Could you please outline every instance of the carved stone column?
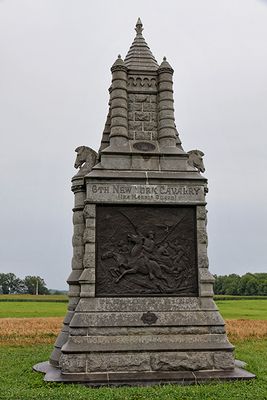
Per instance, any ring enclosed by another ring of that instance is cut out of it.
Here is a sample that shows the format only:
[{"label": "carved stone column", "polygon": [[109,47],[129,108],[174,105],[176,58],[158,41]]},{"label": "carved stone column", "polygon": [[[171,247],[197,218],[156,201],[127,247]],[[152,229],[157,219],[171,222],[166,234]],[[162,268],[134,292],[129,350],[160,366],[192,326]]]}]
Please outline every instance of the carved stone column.
[{"label": "carved stone column", "polygon": [[96,215],[95,204],[87,204],[84,209],[84,216],[86,221],[86,225],[83,238],[84,242],[85,250],[83,264],[84,269],[81,275],[79,280],[81,287],[81,297],[95,297],[95,237]]},{"label": "carved stone column", "polygon": [[214,293],[213,292],[213,285],[215,280],[212,274],[208,271],[209,264],[207,250],[208,245],[207,224],[207,211],[205,205],[201,206],[197,206],[197,230],[198,252],[198,256],[199,278],[199,295],[202,297],[213,297]]},{"label": "carved stone column", "polygon": [[164,57],[164,60],[160,66],[158,70],[158,106],[159,110],[158,119],[158,137],[160,144],[164,147],[174,147],[179,143],[179,139],[177,136],[177,131],[175,126],[174,109],[173,102],[174,104],[173,95],[173,82],[172,80],[173,70]]},{"label": "carved stone column", "polygon": [[69,285],[69,290],[68,294],[69,300],[68,307],[68,311],[64,320],[61,332],[56,340],[54,348],[50,358],[50,363],[55,366],[59,367],[59,362],[61,355],[61,349],[68,339],[69,335],[69,325],[80,297],[80,288],[79,279],[83,269],[84,245],[83,239],[85,227],[85,222],[83,213],[86,190],[83,177],[74,177],[72,181],[73,183],[72,190],[74,194],[73,223],[73,233],[72,242],[73,248],[72,271],[67,281]]},{"label": "carved stone column", "polygon": [[119,147],[127,144],[128,140],[128,121],[127,98],[127,68],[124,64],[124,62],[120,57],[120,55],[113,65],[111,69],[112,73],[112,80],[111,103],[111,124],[110,143],[112,147],[114,145]]}]

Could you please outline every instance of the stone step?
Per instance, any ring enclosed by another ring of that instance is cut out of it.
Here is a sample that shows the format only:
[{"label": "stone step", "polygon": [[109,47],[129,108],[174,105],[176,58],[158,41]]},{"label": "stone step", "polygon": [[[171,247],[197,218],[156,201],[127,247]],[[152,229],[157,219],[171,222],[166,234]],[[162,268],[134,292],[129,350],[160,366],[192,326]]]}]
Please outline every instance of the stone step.
[{"label": "stone step", "polygon": [[148,352],[92,353],[72,354],[74,353],[63,354],[60,361],[60,366],[63,374],[67,374],[75,372],[82,374],[90,372],[98,373],[103,372],[132,372],[171,371],[186,371],[208,370],[217,369],[226,370],[234,369],[234,360],[233,353],[229,351],[214,350],[210,351],[196,350],[198,351],[161,351]]},{"label": "stone step", "polygon": [[115,327],[146,326],[150,325],[157,326],[217,326],[219,325],[224,326],[224,322],[218,311],[182,311],[180,312],[157,312],[152,315],[147,313],[141,312],[106,312],[82,313],[76,312],[73,317],[70,323],[70,328],[79,327]]},{"label": "stone step", "polygon": [[167,384],[171,384],[188,385],[217,382],[222,382],[238,380],[247,380],[254,379],[255,375],[247,371],[237,368],[230,370],[216,370],[218,369],[199,371],[167,371],[133,372],[113,372],[74,374],[61,374],[59,369],[48,366],[44,380],[50,382],[73,382],[82,384],[88,386],[93,386],[97,387],[102,386],[118,386],[122,385],[133,386],[140,386]]},{"label": "stone step", "polygon": [[224,349],[228,351],[232,351],[234,347],[229,342],[225,334],[192,334],[186,335],[143,335],[133,336],[135,335],[123,336],[70,336],[66,344],[62,348],[63,353],[75,353],[108,352],[147,351],[173,351],[212,350]]},{"label": "stone step", "polygon": [[102,311],[109,312],[115,312],[140,311],[140,308],[145,311],[159,312],[158,311],[164,312],[167,311],[169,312],[178,311],[212,311],[217,310],[217,306],[211,298],[181,297],[140,297],[132,298],[125,297],[121,298],[112,297],[108,298],[81,298],[76,308],[76,312],[97,312]]},{"label": "stone step", "polygon": [[69,328],[69,332],[71,336],[99,336],[106,335],[110,336],[137,335],[167,335],[174,334],[172,335],[201,334],[225,334],[225,327],[220,325],[218,326],[178,326],[174,327],[162,326],[154,326],[132,327],[100,327],[78,328]]}]

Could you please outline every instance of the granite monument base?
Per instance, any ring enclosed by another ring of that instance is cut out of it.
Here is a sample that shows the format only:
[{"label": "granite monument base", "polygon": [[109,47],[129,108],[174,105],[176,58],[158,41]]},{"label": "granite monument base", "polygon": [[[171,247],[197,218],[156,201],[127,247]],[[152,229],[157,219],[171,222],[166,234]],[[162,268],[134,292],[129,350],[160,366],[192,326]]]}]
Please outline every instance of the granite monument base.
[{"label": "granite monument base", "polygon": [[45,374],[44,381],[48,382],[69,383],[75,383],[91,387],[108,386],[121,386],[125,385],[130,386],[147,386],[168,384],[189,385],[202,384],[215,382],[218,383],[224,383],[225,381],[244,380],[254,379],[255,375],[241,368],[236,367],[232,370],[210,370],[192,371],[144,372],[120,372],[78,374],[62,374],[59,368],[54,367],[47,361],[35,365],[33,368],[36,372],[40,372]]},{"label": "granite monument base", "polygon": [[234,347],[230,344],[225,333],[224,322],[218,311],[214,302],[211,298],[165,297],[138,297],[134,298],[81,298],[69,327],[69,336],[67,342],[62,345],[59,369],[48,362],[35,365],[34,370],[45,373],[45,380],[49,381],[69,383],[73,382],[80,383],[90,386],[113,385],[150,385],[170,383],[185,384],[194,384],[216,380],[221,381],[239,379],[250,379],[256,377],[252,374],[236,367],[233,352]]}]

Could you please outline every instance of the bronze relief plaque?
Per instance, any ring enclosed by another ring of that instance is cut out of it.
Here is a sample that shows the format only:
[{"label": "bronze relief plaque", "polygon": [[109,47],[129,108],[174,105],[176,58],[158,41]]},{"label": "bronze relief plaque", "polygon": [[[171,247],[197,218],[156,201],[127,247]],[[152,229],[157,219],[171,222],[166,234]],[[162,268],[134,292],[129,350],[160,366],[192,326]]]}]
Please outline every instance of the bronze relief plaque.
[{"label": "bronze relief plaque", "polygon": [[96,297],[115,296],[198,296],[198,282],[196,248],[196,227],[195,206],[130,206],[112,205],[108,206],[98,205],[96,216]]}]

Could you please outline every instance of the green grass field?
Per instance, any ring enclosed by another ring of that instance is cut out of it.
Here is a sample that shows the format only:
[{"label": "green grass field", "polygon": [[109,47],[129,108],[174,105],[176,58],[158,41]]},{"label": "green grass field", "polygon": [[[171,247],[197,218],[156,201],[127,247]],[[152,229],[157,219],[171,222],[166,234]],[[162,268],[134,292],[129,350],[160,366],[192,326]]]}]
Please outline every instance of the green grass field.
[{"label": "green grass field", "polygon": [[65,316],[67,308],[67,303],[51,302],[17,302],[13,301],[11,302],[0,302],[0,318],[13,318],[18,317],[16,318],[43,317],[56,317]]},{"label": "green grass field", "polygon": [[[170,400],[267,400],[267,338],[263,339],[236,341],[236,358],[246,361],[248,365],[247,369],[257,375],[257,379],[246,382],[213,383],[206,385],[188,386],[168,385],[149,387],[89,388],[78,385],[45,383],[43,379],[43,375],[32,371],[32,366],[37,363],[48,359],[54,345],[49,344],[37,344],[29,346],[17,345],[0,345],[0,399],[5,400],[87,400]],[[65,316],[67,304],[58,302],[40,302],[36,301],[30,302],[15,301],[7,302],[0,302],[0,317],[40,317]],[[235,318],[254,319],[267,319],[267,301],[261,300],[219,300],[217,303],[225,319]]]},{"label": "green grass field", "polygon": [[[52,317],[65,316],[67,307],[67,303],[61,302],[45,302],[33,301],[29,302],[17,301],[6,301],[4,302],[0,302],[0,318],[15,317]],[[216,303],[220,311],[225,319],[244,319],[263,320],[267,320],[267,300],[217,300]]]},{"label": "green grass field", "polygon": [[244,319],[263,320],[267,320],[267,300],[237,300],[239,301],[233,300],[217,300],[216,303],[224,319]]},{"label": "green grass field", "polygon": [[33,301],[44,302],[42,301],[49,302],[57,302],[57,301],[61,302],[65,302],[69,301],[67,295],[40,295],[20,294],[13,294],[3,295],[4,294],[0,295],[0,302],[5,301]]},{"label": "green grass field", "polygon": [[4,347],[0,348],[0,370],[1,382],[0,399],[5,400],[87,400],[139,400],[143,399],[148,400],[267,400],[267,370],[266,366],[267,354],[267,340],[259,340],[257,341],[249,341],[237,343],[236,352],[238,358],[247,362],[249,370],[257,374],[257,379],[247,382],[239,382],[219,384],[214,383],[206,385],[188,386],[169,385],[149,387],[89,388],[77,385],[70,384],[66,385],[62,384],[45,383],[43,380],[43,375],[32,371],[32,366],[36,363],[47,360],[52,349],[52,345],[44,345],[21,347]]}]

